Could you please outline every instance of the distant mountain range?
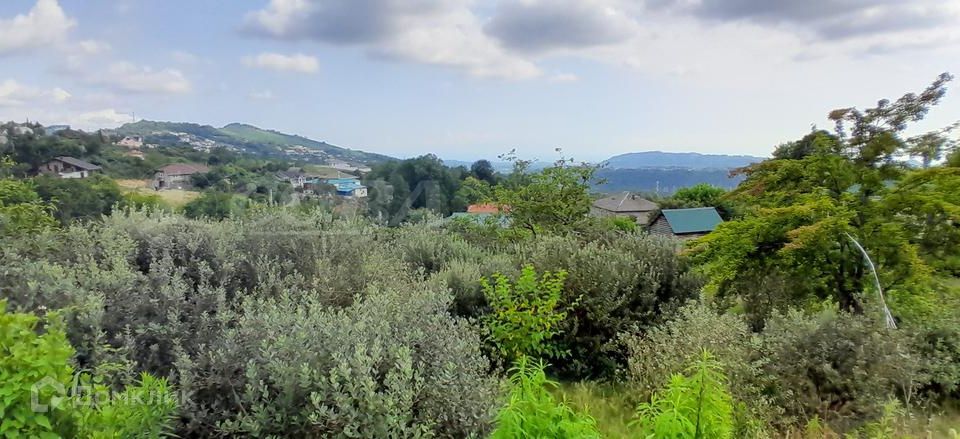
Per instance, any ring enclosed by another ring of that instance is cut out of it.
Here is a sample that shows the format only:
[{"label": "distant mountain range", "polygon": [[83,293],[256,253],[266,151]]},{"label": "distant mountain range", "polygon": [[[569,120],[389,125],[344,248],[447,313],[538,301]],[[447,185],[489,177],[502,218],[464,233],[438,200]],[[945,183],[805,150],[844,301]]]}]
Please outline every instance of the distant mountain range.
[{"label": "distant mountain range", "polygon": [[743,176],[731,176],[732,170],[765,160],[761,157],[741,155],[723,155],[692,153],[675,153],[656,151],[630,153],[619,155],[602,162],[603,167],[597,172],[597,177],[604,182],[595,186],[596,190],[604,192],[632,191],[637,192],[657,192],[663,194],[670,194],[681,188],[703,183],[730,189],[736,186],[743,180]]},{"label": "distant mountain range", "polygon": [[144,143],[165,146],[188,145],[198,149],[207,149],[220,147],[264,157],[293,159],[328,164],[341,162],[353,165],[370,165],[395,159],[389,156],[350,149],[296,135],[287,134],[272,130],[263,129],[247,124],[233,123],[220,128],[192,123],[141,121],[126,124],[112,131],[121,136],[139,136],[143,138]]},{"label": "distant mountain range", "polygon": [[765,160],[764,158],[744,155],[726,155],[691,153],[678,153],[655,151],[648,151],[623,154],[612,157],[603,162],[604,167],[610,169],[636,169],[659,168],[708,169],[730,169],[742,167]]}]

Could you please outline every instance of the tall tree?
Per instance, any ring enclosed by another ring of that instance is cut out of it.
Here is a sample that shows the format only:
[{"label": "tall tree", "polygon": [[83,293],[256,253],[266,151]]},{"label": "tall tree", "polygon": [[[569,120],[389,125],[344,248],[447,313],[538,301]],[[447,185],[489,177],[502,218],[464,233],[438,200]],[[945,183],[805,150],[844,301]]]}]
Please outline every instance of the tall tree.
[{"label": "tall tree", "polygon": [[[877,266],[884,287],[908,290],[917,286],[928,270],[921,258],[914,221],[888,207],[892,199],[917,202],[926,196],[918,189],[924,185],[902,185],[905,171],[894,158],[907,154],[910,143],[901,136],[910,123],[920,120],[943,98],[950,75],[943,74],[920,94],[907,94],[895,101],[881,100],[875,107],[864,110],[845,108],[831,112],[829,117],[835,124],[834,134],[816,131],[788,147],[779,147],[775,158],[744,169],[747,179],[730,195],[748,209],[743,219],[728,222],[695,244],[693,252],[705,265],[720,296],[738,300],[762,315],[778,304],[794,304],[832,298],[846,310],[863,311],[862,295],[869,284],[867,270],[853,240],[857,240],[866,247]],[[770,292],[770,279],[779,279],[783,287],[779,293]]]}]

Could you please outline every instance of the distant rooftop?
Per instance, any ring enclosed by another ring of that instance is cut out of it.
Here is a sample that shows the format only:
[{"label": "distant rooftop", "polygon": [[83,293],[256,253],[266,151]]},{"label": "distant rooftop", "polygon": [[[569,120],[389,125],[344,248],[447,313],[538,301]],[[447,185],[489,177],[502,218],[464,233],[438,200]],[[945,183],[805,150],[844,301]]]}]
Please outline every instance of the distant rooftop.
[{"label": "distant rooftop", "polygon": [[55,158],[57,160],[81,169],[90,170],[100,170],[101,167],[77,158],[66,156],[60,156]]},{"label": "distant rooftop", "polygon": [[672,209],[665,209],[661,212],[675,234],[700,233],[712,232],[723,221],[716,209],[712,207],[706,207],[704,208]]},{"label": "distant rooftop", "polygon": [[599,199],[594,202],[593,206],[597,208],[612,212],[646,212],[656,210],[659,206],[655,203],[639,196],[633,195],[628,192],[625,192],[620,194]]}]

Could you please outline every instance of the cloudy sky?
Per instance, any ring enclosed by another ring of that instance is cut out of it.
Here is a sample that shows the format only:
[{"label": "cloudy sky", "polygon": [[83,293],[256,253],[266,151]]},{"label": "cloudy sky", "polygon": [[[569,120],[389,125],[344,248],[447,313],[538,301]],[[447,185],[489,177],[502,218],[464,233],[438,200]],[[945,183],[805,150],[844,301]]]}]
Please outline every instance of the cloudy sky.
[{"label": "cloudy sky", "polygon": [[[944,70],[960,75],[960,0],[245,0],[2,0],[0,8],[0,118],[69,124],[84,129],[110,127],[139,118],[221,125],[244,122],[350,147],[403,157],[432,152],[446,158],[470,159],[493,156],[516,148],[523,157],[554,158],[557,146],[576,159],[597,160],[622,152],[654,150],[767,155],[776,144],[803,136],[814,123],[827,128],[826,112],[837,107],[870,105],[880,98],[921,90]],[[960,92],[956,91],[918,127],[931,129],[960,119]]]}]

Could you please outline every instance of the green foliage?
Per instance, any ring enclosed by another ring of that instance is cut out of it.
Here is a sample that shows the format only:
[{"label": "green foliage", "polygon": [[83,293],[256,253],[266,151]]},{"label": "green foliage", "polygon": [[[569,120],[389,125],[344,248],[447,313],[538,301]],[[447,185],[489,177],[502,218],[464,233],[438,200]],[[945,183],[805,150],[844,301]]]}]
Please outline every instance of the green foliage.
[{"label": "green foliage", "polygon": [[[160,438],[170,433],[177,404],[172,389],[168,388],[166,381],[144,373],[138,385],[126,387],[123,392],[114,394],[96,378],[83,374],[74,376],[70,361],[75,352],[67,340],[63,324],[57,315],[48,315],[40,329],[41,320],[32,314],[6,313],[6,301],[0,301],[0,380],[0,435],[7,437],[30,437],[135,438]],[[82,387],[75,386],[79,380]]]},{"label": "green foliage", "polygon": [[727,387],[727,379],[720,364],[708,351],[704,350],[694,365],[688,369],[688,376],[674,375],[665,391],[655,394],[649,403],[644,403],[639,406],[637,412],[638,419],[637,424],[647,438],[714,438],[718,439],[731,438],[733,431],[733,403]]},{"label": "green foliage", "polygon": [[896,394],[908,391],[913,380],[918,379],[919,365],[917,354],[910,352],[908,335],[897,331],[885,329],[881,323],[870,318],[826,310],[810,317],[796,311],[770,319],[763,333],[760,354],[765,360],[762,372],[772,378],[766,391],[776,405],[783,408],[785,414],[779,421],[789,423],[807,419],[815,415],[840,431],[845,431],[881,415],[885,403]]},{"label": "green foliage", "polygon": [[555,273],[546,272],[538,279],[533,266],[528,265],[523,268],[519,277],[512,284],[509,278],[501,274],[494,275],[492,284],[484,277],[480,282],[492,312],[484,318],[484,322],[494,344],[501,357],[510,362],[522,357],[539,358],[543,356],[562,357],[566,354],[557,344],[553,338],[560,333],[560,323],[566,316],[566,312],[559,309],[562,288],[568,273],[562,270]]},{"label": "green foliage", "polygon": [[401,161],[388,161],[374,167],[364,180],[370,188],[369,203],[370,215],[383,219],[387,224],[396,225],[401,224],[412,209],[427,208],[446,217],[453,212],[464,211],[471,196],[468,192],[460,193],[461,181],[468,176],[464,168],[449,168],[435,155],[426,155]]},{"label": "green foliage", "polygon": [[57,223],[51,214],[52,208],[48,205],[43,203],[31,184],[27,181],[11,179],[0,179],[0,236],[30,236],[55,227]]},{"label": "green foliage", "polygon": [[147,194],[136,192],[130,192],[123,195],[123,199],[120,204],[120,208],[135,209],[150,209],[171,210],[170,206],[159,195],[153,194]]},{"label": "green foliage", "polygon": [[245,203],[232,194],[223,192],[213,191],[203,192],[202,195],[186,204],[183,209],[184,215],[190,218],[201,218],[224,219],[242,212]]},{"label": "green foliage", "polygon": [[541,270],[555,272],[563,269],[568,272],[560,306],[567,311],[567,316],[562,323],[560,341],[564,349],[570,351],[570,356],[553,367],[562,375],[572,377],[608,377],[625,364],[625,358],[616,346],[616,337],[622,333],[631,333],[646,329],[665,319],[689,300],[698,296],[702,283],[701,279],[679,255],[676,242],[666,238],[644,235],[626,235],[619,232],[608,239],[583,242],[573,237],[540,237],[520,249],[522,260]]},{"label": "green foliage", "polygon": [[[903,177],[903,170],[895,164],[895,156],[911,153],[910,140],[901,138],[909,123],[918,121],[940,100],[951,77],[945,73],[920,94],[908,94],[895,101],[881,100],[877,106],[863,111],[851,107],[830,112],[829,118],[837,125],[834,135],[816,131],[796,143],[779,148],[774,158],[744,170],[747,178],[730,196],[742,205],[752,207],[742,219],[727,222],[697,243],[694,252],[710,274],[713,288],[732,304],[742,303],[758,328],[772,309],[808,305],[828,298],[837,301],[845,311],[863,312],[862,298],[871,283],[859,251],[850,241],[849,235],[864,245],[879,268],[882,288],[910,292],[925,286],[929,269],[919,255],[939,251],[953,253],[954,231],[947,231],[945,239],[920,233],[944,227],[943,220],[956,215],[956,204],[946,193],[956,183],[944,173],[921,173],[919,177]],[[782,279],[788,287],[769,293],[764,277]],[[902,187],[897,180],[909,183]]]},{"label": "green foliage", "polygon": [[[775,376],[763,374],[765,360],[757,355],[760,345],[760,337],[751,332],[746,322],[740,317],[729,314],[719,314],[704,304],[690,303],[682,308],[672,320],[652,328],[641,334],[621,336],[628,355],[626,374],[630,384],[640,398],[646,398],[669,383],[674,373],[697,361],[705,349],[723,365],[729,380],[730,390],[737,400],[745,403],[745,413],[738,413],[738,421],[769,423],[780,415],[764,393],[770,381],[777,380]],[[747,428],[743,423],[738,422],[737,428]]]},{"label": "green foliage", "polygon": [[550,438],[567,439],[596,438],[600,437],[595,420],[587,414],[579,413],[570,408],[566,402],[556,402],[547,387],[556,387],[555,383],[547,380],[544,370],[546,366],[541,362],[534,363],[528,357],[520,357],[511,370],[511,389],[508,403],[497,413],[496,428],[490,438],[494,439],[533,438]]},{"label": "green foliage", "polygon": [[[57,394],[58,390],[62,391],[69,385],[73,371],[69,363],[73,351],[67,341],[63,325],[55,316],[51,316],[40,329],[40,318],[30,314],[10,313],[6,312],[7,301],[0,301],[0,420],[0,436],[7,437],[25,436],[55,438],[67,433],[73,426],[72,413],[66,405],[62,407],[57,403],[64,393]],[[50,403],[50,411],[40,412],[33,409],[32,398],[39,403]]]},{"label": "green foliage", "polygon": [[[172,426],[178,405],[175,394],[164,379],[158,379],[147,373],[143,373],[137,385],[129,385],[120,393],[111,394],[106,386],[88,383],[92,393],[87,398],[81,399],[77,409],[78,425],[78,436],[94,439],[158,438],[172,436]],[[96,400],[104,395],[110,396],[106,401]]]},{"label": "green foliage", "polygon": [[[244,373],[240,386],[226,386],[239,394],[239,407],[231,407],[232,418],[221,423],[223,432],[260,437],[279,435],[294,437],[312,436],[333,437],[462,437],[486,431],[491,421],[490,416],[497,384],[485,374],[489,366],[479,352],[479,337],[470,326],[447,315],[448,298],[427,290],[396,286],[391,290],[371,291],[366,299],[342,310],[332,309],[317,300],[288,294],[272,300],[247,300],[237,327],[224,333],[224,341],[196,360],[198,365],[212,362],[214,370],[197,370],[197,379],[211,373],[210,384],[217,385],[217,376],[242,366]],[[238,343],[245,348],[232,351],[225,349]]]},{"label": "green foliage", "polygon": [[44,176],[35,179],[36,189],[41,198],[55,208],[54,215],[62,224],[67,224],[75,220],[87,220],[94,219],[110,214],[115,205],[123,199],[119,186],[110,178],[98,174],[90,177],[81,179],[62,179]]},{"label": "green foliage", "polygon": [[512,226],[528,230],[535,234],[542,233],[561,233],[569,231],[586,216],[593,201],[589,193],[590,187],[596,168],[585,164],[577,165],[562,159],[554,166],[526,176],[527,168],[521,164],[513,173],[521,175],[516,178],[521,184],[500,184],[494,190],[494,197],[498,205],[503,206],[508,213]]}]

